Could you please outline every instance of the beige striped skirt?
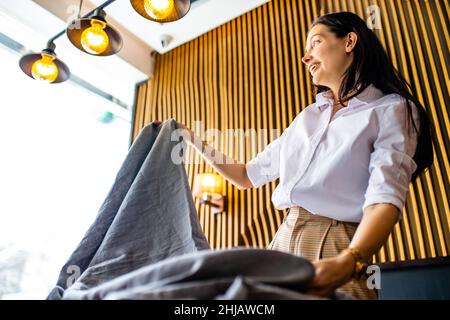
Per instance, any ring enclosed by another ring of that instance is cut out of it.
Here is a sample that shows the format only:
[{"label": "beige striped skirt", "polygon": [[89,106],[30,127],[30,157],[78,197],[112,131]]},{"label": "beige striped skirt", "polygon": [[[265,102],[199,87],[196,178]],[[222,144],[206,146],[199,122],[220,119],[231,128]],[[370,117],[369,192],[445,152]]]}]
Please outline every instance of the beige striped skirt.
[{"label": "beige striped skirt", "polygon": [[[277,250],[304,257],[310,261],[337,256],[342,250],[348,247],[359,223],[344,222],[313,214],[301,207],[291,207],[288,212],[282,223],[268,247],[268,249]],[[367,287],[366,277],[359,280],[353,280],[342,286],[336,290],[356,299],[377,299],[377,292]]]}]

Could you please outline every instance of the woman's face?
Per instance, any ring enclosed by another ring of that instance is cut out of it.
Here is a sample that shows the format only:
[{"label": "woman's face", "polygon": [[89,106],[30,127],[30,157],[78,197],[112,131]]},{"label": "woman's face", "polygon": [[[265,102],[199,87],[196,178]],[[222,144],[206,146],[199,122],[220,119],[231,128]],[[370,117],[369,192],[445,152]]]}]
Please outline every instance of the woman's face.
[{"label": "woman's face", "polygon": [[351,32],[345,38],[337,38],[334,33],[329,31],[327,26],[320,24],[313,26],[307,35],[306,52],[301,61],[307,66],[309,72],[312,74],[313,82],[316,85],[326,86],[336,92],[340,85],[343,74],[351,64],[353,57],[352,51],[356,42],[356,33]]}]

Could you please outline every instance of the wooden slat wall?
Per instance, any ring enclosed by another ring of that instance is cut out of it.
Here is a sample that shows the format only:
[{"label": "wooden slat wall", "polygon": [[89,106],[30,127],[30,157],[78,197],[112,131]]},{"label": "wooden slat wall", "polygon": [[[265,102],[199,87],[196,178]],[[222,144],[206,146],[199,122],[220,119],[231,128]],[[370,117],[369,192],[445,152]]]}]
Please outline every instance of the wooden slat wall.
[{"label": "wooden slat wall", "polygon": [[[366,20],[372,12],[366,10],[374,4],[379,7],[381,28],[375,30],[396,66],[413,86],[420,100],[424,103],[436,126],[435,165],[410,187],[410,195],[404,210],[404,220],[396,226],[387,243],[373,259],[378,262],[419,259],[447,255],[450,249],[449,168],[448,155],[449,151],[450,127],[447,107],[450,103],[449,63],[450,57],[449,18],[450,8],[447,0],[412,1],[404,0],[319,0],[313,1],[273,0],[268,3],[162,56],[156,56],[155,77],[139,86],[137,91],[133,135],[137,134],[141,128],[153,120],[173,118],[193,128],[194,121],[203,121],[204,129],[217,128],[223,132],[227,129],[278,129],[278,134],[308,105],[313,103],[310,77],[300,60],[304,49],[308,27],[314,18],[322,14],[343,10],[355,12]],[[207,208],[196,203],[204,231],[213,248],[227,248],[239,245],[244,246],[267,247],[286,212],[276,210],[271,203],[271,195],[276,186],[275,181],[261,188],[241,191],[224,180],[227,202],[227,212],[214,217]],[[276,136],[269,130],[269,134],[257,140],[246,138],[244,144],[238,142],[238,136],[221,139],[210,143],[217,149],[236,159],[247,162]],[[196,173],[214,171],[190,148],[186,156],[191,164],[185,164],[191,186]]]}]

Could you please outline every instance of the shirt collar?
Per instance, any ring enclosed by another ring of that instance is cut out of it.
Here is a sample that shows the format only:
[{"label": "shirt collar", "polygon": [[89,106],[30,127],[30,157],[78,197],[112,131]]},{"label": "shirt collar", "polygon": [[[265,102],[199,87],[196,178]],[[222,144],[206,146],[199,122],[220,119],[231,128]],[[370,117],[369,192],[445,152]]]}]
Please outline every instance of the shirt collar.
[{"label": "shirt collar", "polygon": [[[367,87],[360,93],[356,96],[350,99],[347,106],[349,109],[357,107],[362,105],[366,105],[378,99],[384,95],[381,90],[377,88],[372,84]],[[316,96],[316,106],[321,112],[328,107],[333,105],[333,99],[330,90],[319,93]]]}]

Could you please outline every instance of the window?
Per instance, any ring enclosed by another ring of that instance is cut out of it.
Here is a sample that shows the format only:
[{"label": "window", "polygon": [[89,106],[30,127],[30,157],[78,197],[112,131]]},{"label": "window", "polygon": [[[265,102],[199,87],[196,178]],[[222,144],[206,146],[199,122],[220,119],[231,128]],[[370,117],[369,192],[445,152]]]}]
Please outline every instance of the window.
[{"label": "window", "polygon": [[94,219],[114,180],[116,174],[129,149],[130,121],[109,112],[118,106],[71,81],[60,84],[49,85],[34,81],[21,72],[18,63],[20,55],[0,44],[0,150],[0,299],[44,299],[55,284],[61,267],[75,248]]}]

